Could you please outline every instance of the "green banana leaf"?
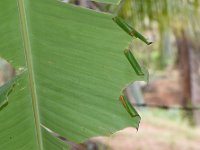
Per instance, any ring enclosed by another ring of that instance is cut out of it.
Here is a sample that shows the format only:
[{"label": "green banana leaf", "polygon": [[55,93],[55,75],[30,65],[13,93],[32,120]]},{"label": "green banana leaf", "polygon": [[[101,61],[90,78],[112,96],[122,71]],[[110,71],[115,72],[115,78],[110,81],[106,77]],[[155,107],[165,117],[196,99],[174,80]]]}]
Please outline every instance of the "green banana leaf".
[{"label": "green banana leaf", "polygon": [[68,149],[68,146],[61,140],[48,131],[52,131],[70,141],[79,143],[98,135],[109,135],[128,126],[138,127],[140,118],[136,111],[134,117],[130,116],[119,100],[121,92],[126,85],[136,80],[143,80],[145,76],[137,76],[123,52],[131,40],[131,37],[122,30],[116,23],[112,21],[112,15],[101,13],[67,4],[54,0],[0,0],[0,53],[1,57],[9,61],[16,69],[25,67],[25,71],[20,79],[16,78],[6,83],[7,91],[3,86],[0,90],[1,95],[0,99],[1,103],[8,102],[6,106],[0,108],[0,150],[59,150]]}]

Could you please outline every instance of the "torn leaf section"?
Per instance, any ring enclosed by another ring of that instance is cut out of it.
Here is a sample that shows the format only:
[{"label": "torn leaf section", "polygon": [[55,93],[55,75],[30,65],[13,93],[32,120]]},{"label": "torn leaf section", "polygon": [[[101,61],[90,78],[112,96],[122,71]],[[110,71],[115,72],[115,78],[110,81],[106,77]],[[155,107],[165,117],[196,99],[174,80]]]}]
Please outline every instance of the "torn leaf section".
[{"label": "torn leaf section", "polygon": [[114,21],[126,32],[130,35],[130,36],[138,38],[142,41],[148,45],[152,44],[152,42],[150,42],[141,34],[128,24],[121,18],[117,16],[113,18],[113,22]]},{"label": "torn leaf section", "polygon": [[20,77],[24,74],[25,70],[26,69],[23,69],[19,70],[18,74],[14,77],[6,82],[5,84],[0,87],[0,109],[8,103],[8,97],[13,91],[16,84]]},{"label": "torn leaf section", "polygon": [[0,57],[0,86],[4,85],[7,81],[11,80],[16,74],[16,70],[14,68],[9,62],[4,59]]}]

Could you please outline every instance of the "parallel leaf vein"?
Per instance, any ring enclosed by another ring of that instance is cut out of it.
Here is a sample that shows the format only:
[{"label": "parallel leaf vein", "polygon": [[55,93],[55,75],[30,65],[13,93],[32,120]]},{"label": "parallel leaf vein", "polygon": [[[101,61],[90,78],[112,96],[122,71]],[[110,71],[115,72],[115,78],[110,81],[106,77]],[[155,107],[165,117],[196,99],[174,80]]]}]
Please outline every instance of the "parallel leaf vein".
[{"label": "parallel leaf vein", "polygon": [[32,106],[34,115],[36,131],[36,134],[39,147],[40,150],[43,150],[42,134],[41,133],[40,120],[38,104],[37,92],[36,90],[35,79],[34,74],[32,57],[30,40],[29,37],[29,33],[27,23],[26,13],[25,6],[25,1],[23,0],[18,0],[18,6],[20,22],[22,39],[23,41],[25,58],[28,71],[29,79],[29,83],[31,92],[32,102]]}]

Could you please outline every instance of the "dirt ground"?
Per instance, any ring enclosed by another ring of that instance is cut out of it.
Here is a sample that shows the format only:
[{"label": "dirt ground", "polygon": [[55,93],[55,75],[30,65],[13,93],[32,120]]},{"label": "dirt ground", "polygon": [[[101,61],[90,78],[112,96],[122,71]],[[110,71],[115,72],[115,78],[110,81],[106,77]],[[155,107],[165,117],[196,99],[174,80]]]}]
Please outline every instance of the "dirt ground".
[{"label": "dirt ground", "polygon": [[111,137],[110,138],[106,137],[99,137],[95,140],[100,141],[104,143],[110,147],[110,149],[115,150],[200,150],[200,129],[195,128],[195,129],[187,127],[184,127],[172,124],[170,125],[165,123],[161,124],[160,123],[156,125],[156,122],[152,123],[154,124],[144,121],[140,124],[140,128],[137,132],[136,129],[132,128],[127,128],[117,133]]}]

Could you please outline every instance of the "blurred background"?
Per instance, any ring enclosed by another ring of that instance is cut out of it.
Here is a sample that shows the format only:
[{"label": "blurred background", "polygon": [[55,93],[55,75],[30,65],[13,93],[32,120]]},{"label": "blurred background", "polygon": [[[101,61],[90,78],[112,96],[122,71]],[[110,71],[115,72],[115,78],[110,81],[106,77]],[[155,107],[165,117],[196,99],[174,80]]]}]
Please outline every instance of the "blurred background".
[{"label": "blurred background", "polygon": [[[133,52],[140,64],[148,68],[150,76],[149,83],[140,82],[136,82],[128,87],[125,92],[133,104],[137,109],[142,118],[139,130],[132,128],[127,128],[109,137],[96,137],[85,143],[89,145],[89,150],[93,150],[97,149],[102,150],[163,150],[200,150],[200,0],[121,0],[120,4],[117,6],[84,0],[64,0],[64,2],[70,3],[93,9],[97,11],[108,12],[119,16],[136,29],[151,41],[154,42],[149,47],[136,38],[132,42]],[[12,66],[8,64],[5,60],[0,59],[0,86],[15,75],[15,71]]]}]

